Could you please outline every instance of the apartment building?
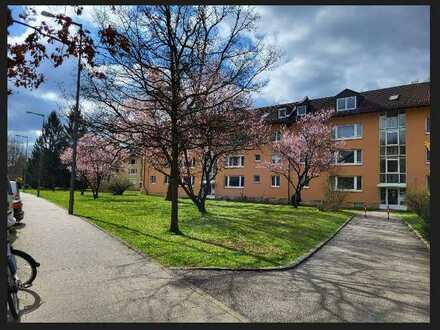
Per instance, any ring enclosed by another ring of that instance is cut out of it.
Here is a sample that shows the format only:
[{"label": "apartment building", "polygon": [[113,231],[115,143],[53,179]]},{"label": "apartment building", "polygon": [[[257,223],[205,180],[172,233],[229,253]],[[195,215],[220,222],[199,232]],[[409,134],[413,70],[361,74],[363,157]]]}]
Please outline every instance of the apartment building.
[{"label": "apartment building", "polygon": [[[332,121],[334,128],[332,134],[334,139],[344,141],[344,146],[335,157],[335,163],[330,170],[313,179],[302,193],[303,202],[314,204],[324,199],[325,190],[329,184],[333,190],[346,192],[346,204],[353,206],[362,206],[366,203],[369,207],[399,209],[406,209],[405,198],[407,189],[429,189],[430,157],[429,143],[430,137],[430,83],[426,82],[360,92],[345,88],[335,96],[313,99],[305,98],[300,101],[261,108],[266,120],[271,123],[273,142],[280,138],[280,127],[284,125],[291,126],[299,116],[323,109],[336,109]],[[283,202],[287,201],[292,191],[285,178],[275,175],[262,165],[263,160],[276,162],[279,156],[273,153],[270,144],[255,150],[240,152],[226,157],[224,169],[217,175],[215,182],[210,183],[210,198],[269,200]],[[150,167],[145,165],[144,178],[144,192],[154,194],[166,194],[168,178]],[[193,177],[195,184],[201,178]],[[181,189],[180,194],[185,195]]]},{"label": "apartment building", "polygon": [[144,170],[143,165],[143,161],[142,157],[139,157],[134,155],[130,155],[125,161],[123,165],[123,169],[126,174],[128,179],[132,184],[132,189],[137,190],[143,190]]}]

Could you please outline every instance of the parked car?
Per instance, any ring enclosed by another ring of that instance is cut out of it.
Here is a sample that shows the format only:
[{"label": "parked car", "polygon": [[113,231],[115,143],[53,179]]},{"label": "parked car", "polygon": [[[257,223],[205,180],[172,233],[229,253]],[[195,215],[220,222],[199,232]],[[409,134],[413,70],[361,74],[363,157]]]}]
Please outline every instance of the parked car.
[{"label": "parked car", "polygon": [[18,184],[14,181],[10,181],[11,188],[13,196],[12,209],[13,207],[13,214],[17,222],[21,221],[24,217],[23,204],[20,197],[20,193]]},{"label": "parked car", "polygon": [[10,182],[11,181],[6,181],[8,182],[7,193],[8,213],[7,211],[7,227],[10,228],[14,225],[16,224],[16,220],[13,215],[13,200],[14,202],[13,196],[14,196]]}]

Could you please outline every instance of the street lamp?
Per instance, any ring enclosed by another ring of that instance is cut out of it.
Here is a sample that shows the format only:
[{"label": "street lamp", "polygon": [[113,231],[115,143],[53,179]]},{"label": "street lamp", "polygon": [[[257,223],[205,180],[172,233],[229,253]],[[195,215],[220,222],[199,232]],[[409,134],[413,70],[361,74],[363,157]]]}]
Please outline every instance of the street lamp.
[{"label": "street lamp", "polygon": [[25,166],[23,168],[23,188],[27,187],[26,186],[26,167],[28,160],[28,142],[29,138],[28,136],[20,135],[17,134],[14,136],[24,138],[26,139],[25,160],[26,158]]},{"label": "street lamp", "polygon": [[[79,27],[79,37],[78,60],[77,76],[76,91],[76,102],[73,119],[72,136],[72,155],[71,174],[70,181],[69,202],[68,213],[73,215],[74,197],[74,188],[76,173],[77,146],[78,134],[78,122],[80,113],[79,106],[80,80],[81,67],[82,45],[82,24],[70,21],[70,23]],[[41,15],[48,17],[54,18],[58,16],[46,11],[42,11]],[[60,18],[63,19],[63,17]]]},{"label": "street lamp", "polygon": [[[43,154],[42,150],[40,150],[39,165],[38,175],[37,192],[37,197],[40,197],[40,190],[42,166],[42,158]],[[45,115],[40,113],[30,111],[26,111],[26,113],[31,114],[42,117],[43,119],[41,133],[43,136],[44,125],[45,119]]]}]

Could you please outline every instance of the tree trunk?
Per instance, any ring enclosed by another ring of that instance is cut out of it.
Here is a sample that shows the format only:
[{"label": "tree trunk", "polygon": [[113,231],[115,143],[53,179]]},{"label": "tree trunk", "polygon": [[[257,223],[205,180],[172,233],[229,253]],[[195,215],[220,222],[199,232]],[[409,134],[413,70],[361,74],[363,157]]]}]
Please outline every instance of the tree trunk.
[{"label": "tree trunk", "polygon": [[206,200],[205,199],[201,199],[196,202],[197,207],[199,211],[202,215],[206,214],[206,208],[205,204]]},{"label": "tree trunk", "polygon": [[171,186],[172,185],[168,184],[167,193],[165,199],[165,200],[170,201],[172,200],[171,195]]},{"label": "tree trunk", "polygon": [[94,191],[96,190],[92,190],[93,198],[96,199],[98,198],[98,190]]},{"label": "tree trunk", "polygon": [[298,207],[301,201],[301,190],[295,190],[295,191],[291,198],[291,204],[296,208]]},{"label": "tree trunk", "polygon": [[170,183],[171,201],[171,214],[170,227],[169,231],[175,234],[181,234],[178,224],[178,153],[177,146],[174,144],[172,152],[172,158]]}]

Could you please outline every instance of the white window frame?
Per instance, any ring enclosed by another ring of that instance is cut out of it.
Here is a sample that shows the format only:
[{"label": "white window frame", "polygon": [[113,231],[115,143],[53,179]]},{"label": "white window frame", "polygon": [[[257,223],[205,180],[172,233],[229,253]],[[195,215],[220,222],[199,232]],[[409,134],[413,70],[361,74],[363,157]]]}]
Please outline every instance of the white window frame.
[{"label": "white window frame", "polygon": [[[277,130],[273,132],[272,133],[271,139],[273,143],[280,142],[282,137],[282,134],[280,130]],[[275,138],[273,141],[273,134],[275,134]]]},{"label": "white window frame", "polygon": [[[230,156],[226,156],[227,161],[226,162],[225,168],[243,168],[244,166],[244,155],[228,155]],[[230,161],[231,158],[236,158],[237,156],[240,160],[240,165],[230,165],[231,162]]]},{"label": "white window frame", "polygon": [[[430,164],[430,151],[426,146],[425,148],[426,152],[425,150],[426,157],[425,155],[426,159],[426,163],[429,164]],[[428,156],[429,154],[429,158]]]},{"label": "white window frame", "polygon": [[[305,105],[300,105],[296,107],[297,115],[298,116],[300,117],[305,115],[307,112],[307,106]],[[303,109],[304,113],[300,113],[300,111],[298,110]]]},{"label": "white window frame", "polygon": [[[226,179],[227,183],[225,186],[225,188],[232,189],[243,189],[244,187],[244,176],[238,175],[234,175],[230,176],[224,176],[228,179]],[[239,177],[239,186],[230,186],[230,178],[233,177]]]},{"label": "white window frame", "polygon": [[[255,154],[255,162],[261,162],[262,159],[261,154]],[[259,156],[259,158],[257,161],[257,156]]]},{"label": "white window frame", "polygon": [[426,117],[425,122],[425,132],[426,134],[430,134],[431,125],[430,121],[430,117],[428,117],[430,116]]},{"label": "white window frame", "polygon": [[[362,139],[363,137],[363,128],[361,123],[355,123],[351,124],[346,124],[336,125],[332,128],[333,132],[332,135],[334,135],[334,139],[332,140],[349,140]],[[354,126],[354,136],[348,137],[343,137],[339,138],[338,135],[338,130],[340,127],[344,127],[345,126]]]},{"label": "white window frame", "polygon": [[[359,166],[363,165],[363,161],[362,160],[363,156],[362,153],[362,149],[342,149],[344,150],[340,150],[336,151],[335,156],[334,164],[338,166],[344,166],[355,165]],[[339,152],[341,151],[350,151],[354,152],[354,163],[342,163],[338,161],[339,159]],[[360,162],[358,158],[359,152],[361,155],[361,160]]]},{"label": "white window frame", "polygon": [[130,160],[129,164],[132,165],[136,164],[136,159],[130,159]]},{"label": "white window frame", "polygon": [[[336,102],[337,112],[348,111],[357,109],[357,96],[348,96],[349,97],[337,98]],[[354,97],[354,106],[353,108],[349,108],[347,107],[348,101],[348,99],[352,98]],[[342,109],[339,108],[339,100],[344,100],[344,108]]]},{"label": "white window frame", "polygon": [[[281,155],[277,153],[275,153],[271,155],[271,164],[279,164],[281,161]],[[277,161],[274,162],[274,158],[278,159],[277,160]]]},{"label": "white window frame", "polygon": [[[150,183],[152,184],[156,184],[157,183],[157,179],[155,175],[151,175],[150,178]],[[154,177],[154,181],[153,179]]]},{"label": "white window frame", "polygon": [[164,179],[164,183],[167,184],[171,183],[170,182],[170,176],[166,175],[165,175]]},{"label": "white window frame", "polygon": [[[253,183],[258,184],[262,183],[261,182],[261,175],[253,175]],[[257,182],[255,179],[257,176],[259,180]]]},{"label": "white window frame", "polygon": [[[281,179],[280,175],[272,175],[271,178],[271,187],[274,188],[280,188],[280,183]],[[274,183],[274,177],[275,179],[275,186]]]},{"label": "white window frame", "polygon": [[[349,192],[361,192],[364,190],[360,189],[361,190],[355,189],[338,189],[338,178],[339,176],[334,176],[335,178],[335,186],[333,187],[334,191]],[[340,176],[341,177],[352,177],[354,178],[353,183],[354,183],[354,187],[357,187],[357,183],[358,177],[361,177],[361,183],[362,181],[362,177],[360,176],[350,176],[346,175],[348,176]]]},{"label": "white window frame", "polygon": [[137,174],[137,169],[135,168],[130,168],[128,169],[129,175],[133,175]]},{"label": "white window frame", "polygon": [[[287,118],[288,116],[287,108],[281,108],[279,109],[278,110],[278,118],[280,119]],[[284,112],[284,115],[282,116],[281,117],[281,112]]]}]

